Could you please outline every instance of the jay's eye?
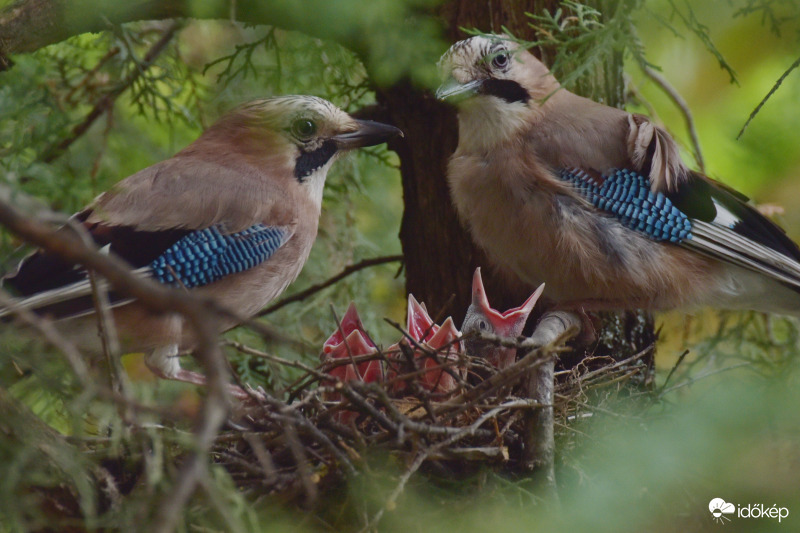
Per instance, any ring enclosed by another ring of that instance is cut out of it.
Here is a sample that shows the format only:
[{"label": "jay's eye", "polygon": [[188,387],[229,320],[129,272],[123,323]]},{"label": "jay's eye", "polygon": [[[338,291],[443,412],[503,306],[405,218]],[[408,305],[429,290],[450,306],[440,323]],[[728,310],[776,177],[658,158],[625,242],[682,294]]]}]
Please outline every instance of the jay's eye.
[{"label": "jay's eye", "polygon": [[509,62],[509,57],[507,53],[500,53],[494,57],[491,62],[492,66],[497,69],[502,69],[506,68]]},{"label": "jay's eye", "polygon": [[311,119],[297,119],[292,123],[291,128],[292,133],[299,139],[309,139],[317,132],[317,126]]}]

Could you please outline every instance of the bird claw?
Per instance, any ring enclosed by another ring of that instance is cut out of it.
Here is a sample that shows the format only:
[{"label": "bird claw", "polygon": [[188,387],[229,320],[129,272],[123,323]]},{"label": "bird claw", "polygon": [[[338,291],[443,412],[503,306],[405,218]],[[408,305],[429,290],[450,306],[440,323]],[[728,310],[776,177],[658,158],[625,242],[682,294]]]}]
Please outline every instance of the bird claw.
[{"label": "bird claw", "polygon": [[248,399],[244,401],[250,400],[255,402],[259,404],[263,404],[267,402],[268,395],[265,389],[260,385],[255,388],[248,384],[246,384],[244,388],[244,392],[248,395]]}]

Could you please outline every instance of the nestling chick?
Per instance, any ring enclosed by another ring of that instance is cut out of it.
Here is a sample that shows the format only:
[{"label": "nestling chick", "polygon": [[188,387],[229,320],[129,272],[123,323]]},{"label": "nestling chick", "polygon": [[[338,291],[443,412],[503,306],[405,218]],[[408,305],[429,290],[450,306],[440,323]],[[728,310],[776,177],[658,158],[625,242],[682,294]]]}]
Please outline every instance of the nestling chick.
[{"label": "nestling chick", "polygon": [[[351,303],[337,328],[324,343],[321,359],[324,363],[347,361],[355,357],[378,354],[377,348],[365,330],[356,309],[355,303]],[[383,382],[383,368],[380,359],[373,360],[337,366],[327,371],[328,374],[337,378],[343,382],[355,381],[368,382]],[[339,411],[336,418],[344,424],[356,418],[357,413],[350,411]],[[342,401],[342,394],[334,391],[325,395],[324,399],[331,401]]]},{"label": "nestling chick", "polygon": [[[355,303],[351,303],[337,328],[324,343],[321,359],[324,363],[336,360],[346,360],[352,357],[377,353],[377,348],[365,330],[357,311]],[[343,381],[358,380],[368,382],[383,381],[383,372],[380,360],[376,359],[358,363],[338,366],[327,372]]]},{"label": "nestling chick", "polygon": [[510,309],[502,313],[492,308],[489,303],[482,280],[480,266],[474,271],[472,289],[472,302],[468,309],[461,329],[464,336],[463,344],[468,355],[482,357],[499,370],[506,368],[515,362],[517,352],[516,348],[499,346],[478,338],[470,337],[469,333],[486,333],[509,339],[515,339],[521,335],[530,314],[544,289],[544,284],[538,287],[521,306]]},{"label": "nestling chick", "polygon": [[[459,385],[456,375],[463,380],[466,374],[465,369],[458,365],[461,348],[459,340],[461,334],[455,326],[451,317],[447,318],[441,326],[435,324],[429,315],[424,305],[419,303],[412,294],[408,294],[407,333],[413,339],[414,344],[404,339],[388,348],[386,352],[389,359],[386,380],[394,382],[390,389],[393,394],[401,394],[408,389],[407,380],[401,380],[397,378],[407,374],[414,374],[413,378],[424,390],[434,393],[445,394],[454,391]],[[408,359],[407,352],[412,353],[413,365]]]}]

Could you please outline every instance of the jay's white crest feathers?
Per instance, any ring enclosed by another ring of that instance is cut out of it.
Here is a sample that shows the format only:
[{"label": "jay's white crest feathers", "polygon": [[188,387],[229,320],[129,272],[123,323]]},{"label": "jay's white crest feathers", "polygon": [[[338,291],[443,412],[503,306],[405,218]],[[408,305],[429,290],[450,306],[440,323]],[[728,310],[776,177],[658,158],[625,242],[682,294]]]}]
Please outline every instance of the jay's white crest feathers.
[{"label": "jay's white crest feathers", "polygon": [[[250,317],[283,291],[299,275],[316,237],[325,181],[328,170],[339,155],[353,148],[379,144],[402,132],[393,126],[355,119],[326,100],[309,96],[285,96],[252,101],[223,116],[193,143],[172,157],[122,180],[72,218],[88,232],[99,247],[107,247],[143,275],[178,288],[202,292],[241,317]],[[83,349],[97,353],[99,345],[86,271],[43,250],[23,260],[16,272],[5,277],[4,286],[18,295],[17,305],[57,319],[56,324]],[[203,384],[204,376],[181,369],[177,355],[193,348],[192,333],[179,316],[155,315],[139,304],[110,293],[113,313],[125,351],[145,351],[147,364],[159,376]],[[10,312],[0,309],[0,317]]]},{"label": "jay's white crest feathers", "polygon": [[600,104],[566,91],[538,59],[505,36],[476,36],[454,44],[439,63],[446,79],[437,93],[440,98],[458,101],[459,144],[448,166],[448,181],[459,216],[491,260],[533,287],[546,282],[545,295],[565,309],[671,309],[705,305],[800,315],[800,250],[780,228],[751,207],[744,196],[690,169],[682,161],[676,144],[668,133],[642,116]]}]

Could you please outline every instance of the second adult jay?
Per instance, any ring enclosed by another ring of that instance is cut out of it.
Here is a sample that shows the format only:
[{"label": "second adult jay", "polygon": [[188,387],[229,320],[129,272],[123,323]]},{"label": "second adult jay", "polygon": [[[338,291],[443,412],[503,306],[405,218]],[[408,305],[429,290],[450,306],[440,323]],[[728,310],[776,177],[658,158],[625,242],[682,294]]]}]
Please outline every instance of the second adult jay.
[{"label": "second adult jay", "polygon": [[600,104],[565,90],[538,59],[504,36],[476,36],[454,44],[441,60],[445,81],[437,96],[458,103],[459,144],[449,163],[448,180],[457,211],[474,238],[492,260],[532,286],[546,282],[545,295],[563,309],[583,310],[688,308],[702,305],[800,315],[800,250],[780,228],[747,203],[746,197],[686,167],[671,136],[645,117]]}]

